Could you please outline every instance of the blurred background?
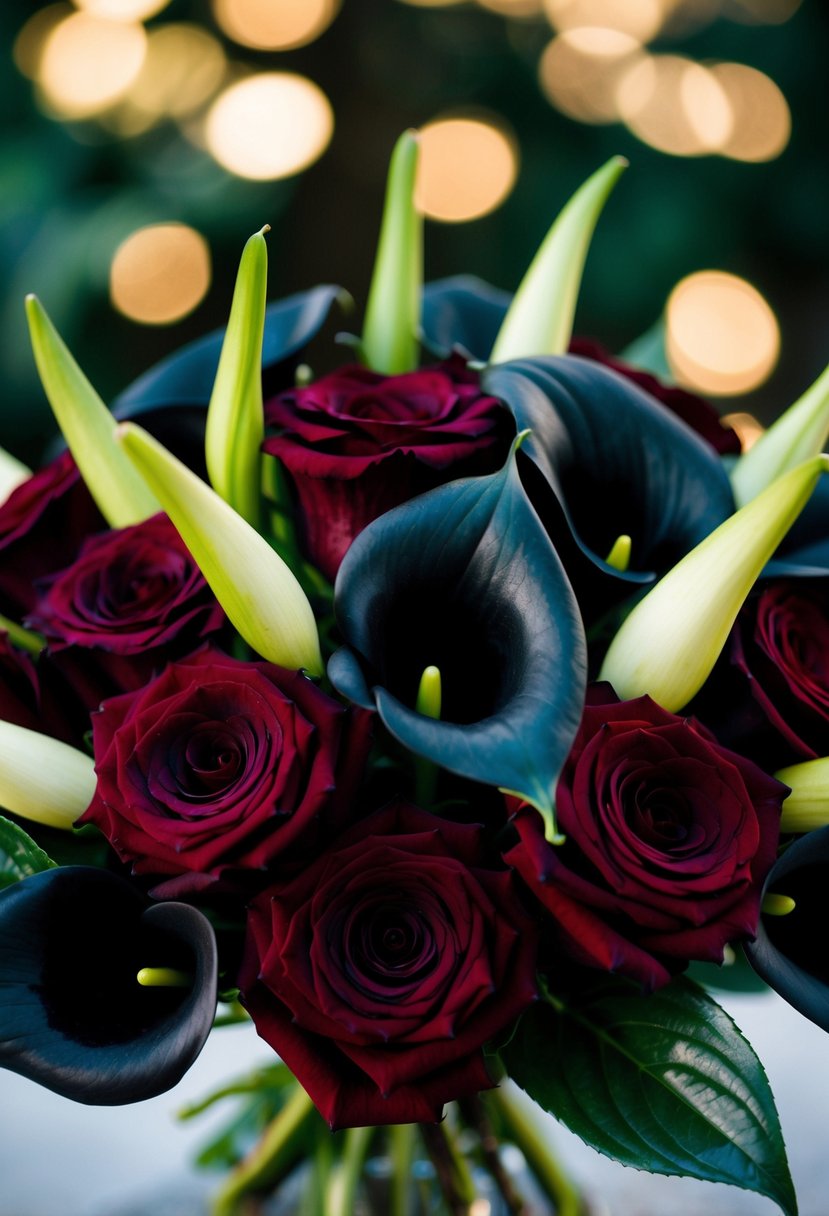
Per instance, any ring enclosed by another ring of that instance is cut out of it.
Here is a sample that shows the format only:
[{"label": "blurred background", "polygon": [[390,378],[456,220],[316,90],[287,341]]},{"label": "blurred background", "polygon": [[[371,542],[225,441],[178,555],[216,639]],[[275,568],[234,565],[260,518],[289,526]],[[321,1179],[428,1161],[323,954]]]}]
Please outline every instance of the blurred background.
[{"label": "blurred background", "polygon": [[[826,64],[829,47],[829,7],[824,0],[67,0],[47,4],[4,0],[0,14],[6,69],[0,81],[7,118],[0,148],[0,348],[4,377],[0,443],[33,462],[51,425],[28,347],[21,300],[35,291],[105,399],[174,347],[225,322],[240,249],[251,232],[270,222],[271,299],[322,281],[342,284],[358,302],[353,318],[336,318],[331,328],[358,328],[374,251],[388,157],[397,134],[408,125],[423,129],[420,199],[427,214],[426,277],[471,273],[513,290],[552,218],[574,189],[611,154],[622,153],[632,164],[605,209],[589,259],[576,328],[619,352],[653,326],[667,305],[667,352],[674,377],[718,398],[722,413],[745,408],[768,417],[797,397],[826,364],[829,326],[829,175]],[[318,360],[338,358],[330,342]]]}]

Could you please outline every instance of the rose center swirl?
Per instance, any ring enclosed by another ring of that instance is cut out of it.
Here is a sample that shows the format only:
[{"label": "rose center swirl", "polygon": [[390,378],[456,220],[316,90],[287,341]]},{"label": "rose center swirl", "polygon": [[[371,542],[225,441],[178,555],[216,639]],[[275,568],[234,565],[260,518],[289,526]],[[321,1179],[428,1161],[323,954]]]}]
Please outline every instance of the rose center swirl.
[{"label": "rose center swirl", "polygon": [[357,908],[348,918],[344,928],[345,956],[351,981],[361,986],[378,984],[381,988],[408,985],[428,975],[438,963],[438,951],[432,927],[420,908],[389,900]]}]

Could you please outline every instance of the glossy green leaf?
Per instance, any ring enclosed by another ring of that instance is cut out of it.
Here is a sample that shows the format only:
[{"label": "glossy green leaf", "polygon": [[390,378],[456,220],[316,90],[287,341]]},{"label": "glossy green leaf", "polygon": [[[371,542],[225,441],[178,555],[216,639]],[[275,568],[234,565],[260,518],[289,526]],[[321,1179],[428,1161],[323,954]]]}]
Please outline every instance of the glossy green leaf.
[{"label": "glossy green leaf", "polygon": [[267,251],[264,235],[267,227],[249,238],[241,258],[231,310],[207,415],[205,440],[207,469],[214,489],[245,519],[256,528],[260,519],[260,450],[264,435],[262,380],[262,356],[267,278]]},{"label": "glossy green leaf", "polygon": [[55,867],[55,863],[47,855],[21,827],[4,817],[0,817],[0,888],[4,888],[29,876]]},{"label": "glossy green leaf", "polygon": [[38,299],[31,294],[26,300],[26,309],[34,355],[42,384],[65,440],[92,496],[108,523],[115,528],[126,527],[150,517],[161,510],[160,505],[113,439],[113,417],[64,344]]},{"label": "glossy green leaf", "polygon": [[681,977],[656,993],[644,994],[627,982],[607,976],[567,1000],[551,996],[524,1015],[513,1038],[499,1053],[511,1077],[537,1102],[597,1150],[627,1165],[649,1171],[735,1185],[771,1198],[787,1216],[794,1216],[797,1207],[773,1096],[760,1061],[729,1016],[700,988]]}]

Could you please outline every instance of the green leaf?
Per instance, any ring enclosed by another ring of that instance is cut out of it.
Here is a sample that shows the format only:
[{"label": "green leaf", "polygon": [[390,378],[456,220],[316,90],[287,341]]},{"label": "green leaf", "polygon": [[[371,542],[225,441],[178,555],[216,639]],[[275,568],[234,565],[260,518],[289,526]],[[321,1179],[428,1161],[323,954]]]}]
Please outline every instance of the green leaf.
[{"label": "green leaf", "polygon": [[651,1172],[729,1183],[770,1197],[787,1216],[795,1216],[797,1209],[778,1118],[767,1079],[757,1056],[728,1015],[699,987],[681,977],[655,993],[644,995],[629,982],[608,976],[570,998],[549,997],[524,1015],[515,1036],[499,1053],[510,1075],[532,1098],[597,1150],[618,1161]]},{"label": "green leaf", "polygon": [[32,875],[55,867],[55,863],[47,855],[23,829],[8,819],[0,816],[0,890]]},{"label": "green leaf", "polygon": [[206,461],[212,487],[251,525],[258,527],[260,510],[260,450],[264,435],[262,383],[262,356],[267,278],[267,253],[264,235],[269,225],[248,240],[242,255],[228,324],[225,334],[206,422]]}]

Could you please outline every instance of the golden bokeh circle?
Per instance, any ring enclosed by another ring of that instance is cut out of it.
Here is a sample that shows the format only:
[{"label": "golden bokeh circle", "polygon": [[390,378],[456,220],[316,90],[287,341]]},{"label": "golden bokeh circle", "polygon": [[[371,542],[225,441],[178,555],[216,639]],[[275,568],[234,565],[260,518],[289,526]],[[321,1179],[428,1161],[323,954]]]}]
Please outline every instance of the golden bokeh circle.
[{"label": "golden bokeh circle", "polygon": [[114,254],[110,269],[110,296],[113,306],[120,312],[134,321],[148,325],[167,325],[179,320],[194,310],[207,293],[211,279],[211,259],[207,241],[194,229],[182,223],[164,223],[146,226],[135,231],[122,242]]},{"label": "golden bokeh circle", "polygon": [[512,191],[518,172],[518,157],[516,139],[500,123],[481,117],[447,117],[438,118],[420,128],[416,197],[418,205],[425,215],[444,222],[462,222],[478,218],[496,209]]}]

